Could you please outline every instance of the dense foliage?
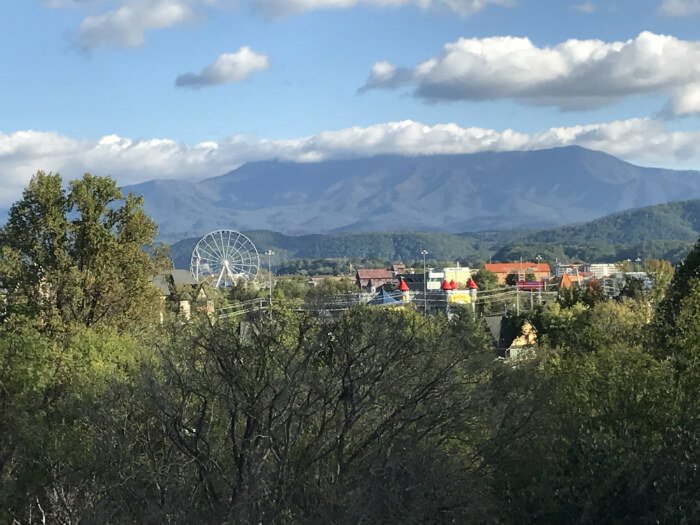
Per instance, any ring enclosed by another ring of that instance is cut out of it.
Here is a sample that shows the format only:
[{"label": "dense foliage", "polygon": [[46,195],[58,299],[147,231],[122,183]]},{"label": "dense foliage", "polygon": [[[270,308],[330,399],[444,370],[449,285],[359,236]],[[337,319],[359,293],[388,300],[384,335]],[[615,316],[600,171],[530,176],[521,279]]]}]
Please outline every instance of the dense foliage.
[{"label": "dense foliage", "polygon": [[[0,333],[0,523],[514,523],[696,523],[700,521],[700,405],[697,394],[700,384],[700,321],[700,243],[673,277],[669,266],[658,261],[649,267],[659,276],[654,287],[610,302],[595,287],[563,293],[558,300],[505,320],[503,330],[517,338],[526,320],[534,326],[540,344],[521,358],[498,359],[488,329],[469,309],[426,316],[412,308],[355,307],[344,311],[323,310],[321,306],[349,291],[350,281],[328,279],[311,289],[304,278],[287,279],[274,290],[273,309],[226,319],[197,314],[188,322],[167,315],[163,324],[143,321],[153,317],[153,305],[128,288],[111,287],[80,273],[92,267],[80,258],[97,238],[108,251],[112,280],[132,273],[141,256],[122,257],[119,228],[107,228],[111,217],[139,217],[137,201],[125,211],[114,203],[74,213],[56,176],[39,176],[13,210],[12,223],[27,225],[24,230],[3,229],[3,260],[29,265],[11,276]],[[117,302],[119,309],[93,323],[90,302],[75,302],[66,314],[36,288],[46,281],[57,289],[77,276],[87,279],[86,289]],[[82,182],[93,196],[115,195],[107,180],[86,177]],[[242,285],[221,299],[235,303],[263,293]],[[72,244],[87,230],[84,253]],[[298,300],[317,305],[315,311],[299,311]],[[479,275],[485,288],[492,275]]]}]

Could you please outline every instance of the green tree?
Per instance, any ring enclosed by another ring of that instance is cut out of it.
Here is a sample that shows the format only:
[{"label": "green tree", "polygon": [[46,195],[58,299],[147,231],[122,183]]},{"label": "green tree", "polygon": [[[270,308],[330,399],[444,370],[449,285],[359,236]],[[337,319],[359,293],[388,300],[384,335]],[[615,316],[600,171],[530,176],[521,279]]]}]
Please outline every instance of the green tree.
[{"label": "green tree", "polygon": [[663,448],[666,428],[675,418],[675,398],[671,367],[655,360],[640,348],[623,345],[583,354],[565,351],[548,353],[541,361],[502,370],[494,386],[494,393],[503,412],[493,443],[494,484],[504,500],[503,519],[511,523],[659,523],[646,512],[647,495],[653,493],[654,478],[650,474],[656,466],[657,455]]},{"label": "green tree", "polygon": [[498,287],[498,278],[496,274],[485,269],[480,269],[473,273],[472,277],[479,287],[480,291],[489,290]]},{"label": "green tree", "polygon": [[620,292],[620,298],[626,298],[636,300],[638,301],[646,298],[646,294],[644,286],[644,282],[642,279],[632,276],[626,275],[624,279],[624,284],[622,289]]},{"label": "green tree", "polygon": [[348,294],[356,294],[358,290],[352,280],[348,278],[335,279],[325,278],[313,286],[309,287],[306,296],[306,303],[312,306],[322,308],[326,305],[331,302],[340,300],[342,302],[344,295],[346,303],[348,300]]},{"label": "green tree", "polygon": [[691,523],[700,521],[700,508],[697,503],[697,492],[700,488],[700,477],[697,471],[697,465],[700,461],[700,404],[697,393],[700,388],[700,353],[697,348],[700,337],[700,322],[697,314],[700,309],[700,242],[698,242],[674,275],[663,299],[658,305],[649,330],[649,351],[662,362],[669,364],[674,369],[674,379],[678,389],[676,393],[680,411],[678,419],[668,426],[663,447],[654,470],[651,474],[656,481],[648,496],[649,513],[668,522]]},{"label": "green tree", "polygon": [[653,286],[650,295],[651,300],[657,304],[664,298],[673,278],[675,271],[673,266],[669,261],[660,259],[647,259],[644,263],[644,271],[653,279]]},{"label": "green tree", "polygon": [[45,510],[44,523],[74,523],[74,512],[83,510],[75,499],[74,489],[91,485],[93,477],[103,469],[95,466],[100,460],[92,446],[93,431],[88,423],[105,401],[105,393],[115,384],[134,386],[133,381],[137,368],[153,354],[142,352],[142,346],[129,336],[116,334],[114,329],[96,329],[80,327],[58,338],[38,330],[33,319],[14,317],[0,324],[0,453],[0,523],[40,523]]},{"label": "green tree", "polygon": [[557,297],[557,302],[564,307],[571,307],[578,303],[591,307],[600,302],[607,300],[601,283],[598,279],[593,279],[583,286],[575,282],[573,286],[559,289]]},{"label": "green tree", "polygon": [[39,172],[24,191],[22,199],[11,207],[7,224],[0,231],[0,271],[8,290],[6,315],[17,313],[39,317],[48,329],[59,329],[73,323],[85,325],[110,324],[124,329],[148,322],[158,310],[156,293],[150,282],[157,269],[145,249],[152,245],[157,226],[143,211],[141,198],[130,194],[124,197],[112,179],[86,174],[82,179],[71,181],[68,190],[64,189],[60,175]]},{"label": "green tree", "polygon": [[273,301],[301,301],[308,292],[309,285],[307,283],[307,279],[300,277],[290,277],[288,278],[278,278],[274,284],[273,295]]},{"label": "green tree", "polygon": [[[473,322],[471,313],[459,311],[449,322],[444,315],[428,320],[412,311],[359,307],[334,318],[307,316],[276,307],[271,318],[266,314],[249,317],[246,331],[236,322],[207,323],[202,319],[171,329],[157,345],[157,359],[145,364],[138,389],[125,382],[113,386],[86,421],[97,463],[83,479],[91,480],[89,507],[79,497],[74,509],[75,516],[109,516],[104,522],[131,523],[193,522],[232,523],[356,523],[360,521],[383,523],[429,522],[486,522],[494,512],[490,490],[481,480],[477,450],[484,431],[478,420],[481,409],[476,393],[493,362],[483,330]],[[67,477],[62,486],[68,494],[75,480]],[[42,506],[47,513],[51,502],[42,501]]]},{"label": "green tree", "polygon": [[518,274],[516,273],[511,273],[506,276],[505,280],[505,284],[509,286],[514,286],[517,284],[518,280]]}]

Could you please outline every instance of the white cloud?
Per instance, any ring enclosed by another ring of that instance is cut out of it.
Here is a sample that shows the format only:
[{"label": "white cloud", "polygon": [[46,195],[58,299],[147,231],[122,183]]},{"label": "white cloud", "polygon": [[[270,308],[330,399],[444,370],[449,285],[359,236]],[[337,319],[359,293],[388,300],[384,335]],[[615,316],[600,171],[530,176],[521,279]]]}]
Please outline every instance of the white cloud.
[{"label": "white cloud", "polygon": [[482,10],[490,5],[512,6],[516,0],[252,0],[254,6],[269,16],[278,17],[321,9],[346,9],[361,5],[373,7],[397,7],[405,5],[414,5],[425,10],[447,11],[456,13],[462,16],[470,16]]},{"label": "white cloud", "polygon": [[[537,47],[529,39],[509,36],[463,39],[445,45],[441,54],[410,68],[397,67],[387,62],[375,64],[363,89],[390,88],[405,85],[413,87],[416,96],[431,100],[475,100],[514,99],[530,104],[556,106],[565,110],[589,109],[612,103],[626,96],[649,93],[668,92],[674,98],[695,99],[700,87],[700,42],[680,40],[674,37],[643,32],[634,39],[608,43],[598,40],[569,40],[552,47]],[[681,114],[697,112],[700,107],[672,103],[671,107]]]},{"label": "white cloud", "polygon": [[138,47],[144,44],[146,32],[155,29],[161,29],[191,21],[196,18],[196,14],[192,7],[192,1],[184,0],[128,0],[115,9],[96,15],[86,17],[81,23],[78,29],[78,38],[80,47],[86,50],[102,47]]},{"label": "white cloud", "polygon": [[222,174],[249,160],[280,159],[304,162],[312,162],[330,158],[362,157],[383,154],[414,155],[471,153],[486,151],[530,150],[570,145],[578,145],[607,152],[630,161],[672,167],[700,168],[700,131],[672,131],[662,122],[646,118],[577,126],[552,128],[539,133],[529,134],[508,129],[503,131],[474,127],[461,127],[455,124],[441,124],[429,126],[411,120],[321,132],[311,136],[288,140],[258,139],[244,135],[234,135],[217,142],[205,142],[189,145],[168,139],[136,140],[113,135],[94,140],[65,137],[53,132],[23,131],[0,135],[0,208],[19,198],[22,189],[37,170],[60,172],[67,177],[75,177],[86,171],[116,177],[120,184],[131,184],[155,178],[197,179]]},{"label": "white cloud", "polygon": [[[80,48],[85,51],[100,47],[138,47],[144,44],[148,30],[167,28],[194,20],[203,15],[198,8],[209,7],[225,8],[237,5],[240,0],[40,0],[44,6],[50,8],[63,8],[94,7],[103,4],[115,4],[114,9],[85,17],[77,30],[77,39]],[[344,9],[362,5],[381,7],[398,7],[404,5],[415,5],[422,9],[456,13],[462,16],[469,16],[491,5],[512,6],[518,0],[247,0],[257,10],[272,18],[319,9]]]},{"label": "white cloud", "polygon": [[199,74],[189,73],[178,76],[175,83],[179,87],[199,88],[230,83],[239,82],[246,79],[253,72],[269,69],[269,61],[266,55],[257,53],[247,46],[243,46],[236,53],[225,53],[221,55],[212,63],[206,66]]},{"label": "white cloud", "polygon": [[596,5],[591,1],[587,1],[582,3],[573,5],[572,8],[583,13],[590,14],[596,11]]},{"label": "white cloud", "polygon": [[698,14],[700,13],[700,0],[662,0],[660,8],[661,13],[667,16],[675,17],[679,17]]},{"label": "white cloud", "polygon": [[695,115],[700,114],[700,87],[696,84],[675,90],[670,99],[664,112],[668,115]]}]

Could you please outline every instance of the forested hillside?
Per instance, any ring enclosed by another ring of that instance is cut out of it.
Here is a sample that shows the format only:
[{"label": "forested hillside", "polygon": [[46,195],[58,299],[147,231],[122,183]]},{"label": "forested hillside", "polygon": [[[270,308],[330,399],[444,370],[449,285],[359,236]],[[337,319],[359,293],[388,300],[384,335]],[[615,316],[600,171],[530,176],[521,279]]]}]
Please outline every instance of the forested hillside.
[{"label": "forested hillside", "polygon": [[[659,258],[677,262],[684,258],[700,234],[700,200],[691,200],[629,210],[585,223],[544,230],[511,230],[455,234],[412,232],[384,233],[354,233],[319,235],[290,236],[268,231],[252,231],[247,233],[261,253],[272,248],[275,252],[278,266],[288,259],[369,259],[379,261],[417,261],[421,259],[421,250],[427,249],[431,261],[462,261],[474,265],[490,260],[499,261],[531,259],[538,255],[551,262],[572,260],[614,262],[630,258]],[[172,245],[173,260],[178,268],[188,268],[192,250],[198,239],[189,237]]]},{"label": "forested hillside", "polygon": [[597,261],[613,262],[630,258],[661,258],[676,262],[683,259],[700,233],[700,200],[689,200],[624,211],[586,223],[529,233],[507,244],[492,255],[495,260],[514,260],[520,257],[527,258],[540,254],[547,259]]}]

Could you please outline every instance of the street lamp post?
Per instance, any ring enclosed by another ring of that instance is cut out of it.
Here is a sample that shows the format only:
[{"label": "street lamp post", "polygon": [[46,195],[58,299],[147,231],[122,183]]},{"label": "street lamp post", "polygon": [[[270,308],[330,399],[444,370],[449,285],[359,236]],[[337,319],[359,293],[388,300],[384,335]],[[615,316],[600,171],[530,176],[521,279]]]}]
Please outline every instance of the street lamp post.
[{"label": "street lamp post", "polygon": [[428,253],[428,251],[424,249],[421,252],[423,259],[423,281],[424,303],[424,313],[427,313],[427,284],[426,261],[426,256]]},{"label": "street lamp post", "polygon": [[268,257],[268,264],[269,286],[269,306],[271,312],[272,302],[272,284],[271,261],[271,257],[275,253],[271,250],[267,250],[269,251],[265,252]]}]

